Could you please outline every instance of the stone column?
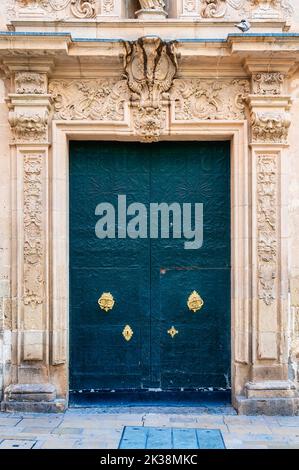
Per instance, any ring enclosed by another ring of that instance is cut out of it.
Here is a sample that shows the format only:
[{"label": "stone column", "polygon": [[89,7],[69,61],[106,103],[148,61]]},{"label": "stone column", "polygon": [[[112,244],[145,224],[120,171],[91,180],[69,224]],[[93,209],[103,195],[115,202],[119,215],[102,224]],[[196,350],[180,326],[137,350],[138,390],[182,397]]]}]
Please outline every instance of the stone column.
[{"label": "stone column", "polygon": [[13,310],[12,347],[14,353],[12,363],[12,383],[6,388],[2,407],[6,410],[39,411],[54,411],[64,408],[64,402],[56,399],[56,388],[50,383],[49,370],[49,333],[50,329],[49,280],[49,215],[48,211],[49,195],[49,128],[50,96],[48,92],[48,74],[53,64],[47,59],[41,58],[8,59],[5,64],[11,79],[12,93],[8,95],[9,117],[12,139],[11,143],[13,174],[13,210],[12,233],[14,259],[13,272]]},{"label": "stone column", "polygon": [[288,303],[288,270],[287,247],[288,227],[287,218],[287,179],[288,133],[290,125],[289,110],[292,103],[286,89],[286,76],[290,67],[290,61],[273,63],[266,69],[261,60],[259,63],[248,62],[247,66],[252,78],[252,93],[248,98],[251,126],[252,174],[251,178],[252,204],[252,351],[251,380],[246,384],[245,391],[246,397],[238,399],[239,412],[247,414],[263,413],[268,414],[295,414],[298,401],[295,384],[290,381],[288,368],[289,348],[287,335],[289,318]]}]

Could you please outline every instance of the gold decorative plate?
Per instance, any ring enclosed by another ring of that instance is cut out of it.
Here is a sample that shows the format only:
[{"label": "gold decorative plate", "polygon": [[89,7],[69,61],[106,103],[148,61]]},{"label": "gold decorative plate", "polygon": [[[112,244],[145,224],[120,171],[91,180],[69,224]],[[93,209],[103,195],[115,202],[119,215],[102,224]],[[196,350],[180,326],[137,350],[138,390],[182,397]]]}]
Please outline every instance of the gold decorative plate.
[{"label": "gold decorative plate", "polygon": [[115,305],[115,301],[111,293],[103,293],[100,298],[99,297],[98,303],[101,309],[107,312],[113,309],[114,305]]},{"label": "gold decorative plate", "polygon": [[132,329],[129,325],[126,325],[124,329],[123,330],[122,334],[126,341],[130,341],[134,333]]},{"label": "gold decorative plate", "polygon": [[202,308],[204,304],[204,302],[200,295],[195,291],[193,291],[189,297],[187,303],[188,309],[194,312],[196,312]]},{"label": "gold decorative plate", "polygon": [[176,327],[173,326],[168,330],[168,334],[173,338],[180,332],[174,328]]}]

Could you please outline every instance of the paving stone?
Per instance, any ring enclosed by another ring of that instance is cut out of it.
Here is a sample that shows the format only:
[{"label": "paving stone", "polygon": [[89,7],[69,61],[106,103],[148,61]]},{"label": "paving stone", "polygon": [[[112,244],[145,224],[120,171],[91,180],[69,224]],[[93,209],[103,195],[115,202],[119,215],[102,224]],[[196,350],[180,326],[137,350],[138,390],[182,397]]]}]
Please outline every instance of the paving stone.
[{"label": "paving stone", "polygon": [[0,445],[0,449],[32,449],[36,441],[32,440],[22,440],[6,439],[2,441]]},{"label": "paving stone", "polygon": [[192,418],[181,416],[177,416],[173,417],[170,417],[169,420],[170,423],[178,423],[182,424],[191,423],[195,423],[196,421],[196,417]]},{"label": "paving stone", "polygon": [[292,436],[297,436],[299,439],[299,427],[283,427],[280,426],[276,427],[272,427],[272,430],[273,434],[287,435]]},{"label": "paving stone", "polygon": [[33,427],[28,427],[24,428],[22,432],[26,433],[39,435],[40,434],[51,434],[55,428],[51,427],[48,428],[44,427],[39,427],[31,426]]},{"label": "paving stone", "polygon": [[4,426],[14,426],[21,422],[22,420],[22,418],[17,418],[11,417],[13,418],[7,417],[2,417],[0,414],[0,429]]},{"label": "paving stone", "polygon": [[34,449],[38,448],[45,449],[73,449],[78,441],[75,439],[49,439],[41,443],[40,447],[35,446]]},{"label": "paving stone", "polygon": [[52,431],[53,434],[82,434],[84,429],[83,428],[59,427]]},{"label": "paving stone", "polygon": [[280,424],[278,425],[289,427],[299,427],[299,416],[295,416],[297,417],[277,417],[277,422]]},{"label": "paving stone", "polygon": [[123,429],[121,430],[116,430],[112,429],[108,430],[100,430],[96,431],[92,430],[84,429],[82,435],[83,438],[96,439],[120,439]]},{"label": "paving stone", "polygon": [[244,416],[240,415],[242,416],[224,416],[224,423],[233,425],[235,424],[240,426],[245,425],[251,424],[258,425],[256,424],[262,425],[266,425],[265,420],[263,416]]},{"label": "paving stone", "polygon": [[216,425],[217,424],[222,425],[224,424],[224,420],[223,416],[211,415],[208,415],[204,416],[198,416],[197,415],[196,420],[198,424],[203,424],[207,423]]},{"label": "paving stone", "polygon": [[[74,447],[76,449],[107,449],[112,447],[109,447],[109,443],[104,441],[96,440],[88,440],[87,439],[80,441],[81,442],[75,444]],[[117,445],[113,448],[117,448],[118,446],[118,442]]]},{"label": "paving stone", "polygon": [[256,434],[262,433],[267,434],[269,434],[272,432],[271,428],[266,425],[257,425],[247,424],[249,425],[239,424],[241,425],[236,424],[232,425],[233,424],[229,424],[227,425],[229,432],[236,433],[245,434],[249,433]]},{"label": "paving stone", "polygon": [[53,415],[50,417],[46,417],[42,416],[38,413],[35,417],[31,418],[25,418],[21,421],[18,423],[17,427],[24,427],[22,428],[35,426],[36,427],[54,427],[59,425],[63,420],[63,416],[59,417],[53,416]]}]

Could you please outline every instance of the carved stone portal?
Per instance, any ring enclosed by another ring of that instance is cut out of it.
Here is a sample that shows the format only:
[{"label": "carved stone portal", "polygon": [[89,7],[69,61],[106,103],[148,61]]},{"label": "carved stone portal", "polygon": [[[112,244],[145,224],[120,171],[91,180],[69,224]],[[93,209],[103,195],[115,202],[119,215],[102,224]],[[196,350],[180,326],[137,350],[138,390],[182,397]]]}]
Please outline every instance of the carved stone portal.
[{"label": "carved stone portal", "polygon": [[177,71],[177,57],[174,48],[174,41],[170,42],[166,42],[157,37],[144,37],[132,42],[125,42],[126,53],[125,58],[125,74],[131,95],[131,103],[137,109],[134,114],[135,128],[143,141],[150,142],[156,141],[162,131],[166,108],[169,104],[169,91],[172,86],[175,75]]}]

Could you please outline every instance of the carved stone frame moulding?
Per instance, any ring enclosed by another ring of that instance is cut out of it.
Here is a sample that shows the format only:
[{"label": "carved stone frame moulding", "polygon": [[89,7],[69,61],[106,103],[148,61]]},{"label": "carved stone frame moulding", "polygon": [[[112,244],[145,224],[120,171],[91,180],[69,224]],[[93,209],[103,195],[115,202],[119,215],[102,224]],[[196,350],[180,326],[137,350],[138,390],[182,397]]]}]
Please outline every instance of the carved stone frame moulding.
[{"label": "carved stone frame moulding", "polygon": [[[244,211],[244,207],[249,208],[249,189],[248,130],[247,121],[206,121],[198,122],[172,121],[167,134],[161,136],[160,141],[171,140],[190,140],[194,141],[207,140],[231,140],[231,202],[232,278],[231,310],[232,314],[232,399],[243,392],[245,383],[249,379],[250,361],[250,304],[249,237],[249,210]],[[128,120],[121,123],[86,121],[53,121],[52,162],[52,261],[51,265],[53,317],[52,364],[61,366],[52,369],[52,381],[57,387],[59,396],[68,397],[68,311],[69,306],[68,273],[68,255],[69,251],[68,218],[69,203],[68,192],[68,168],[69,154],[68,141],[73,140],[106,140],[117,139],[123,141],[135,141],[134,130]]]}]

